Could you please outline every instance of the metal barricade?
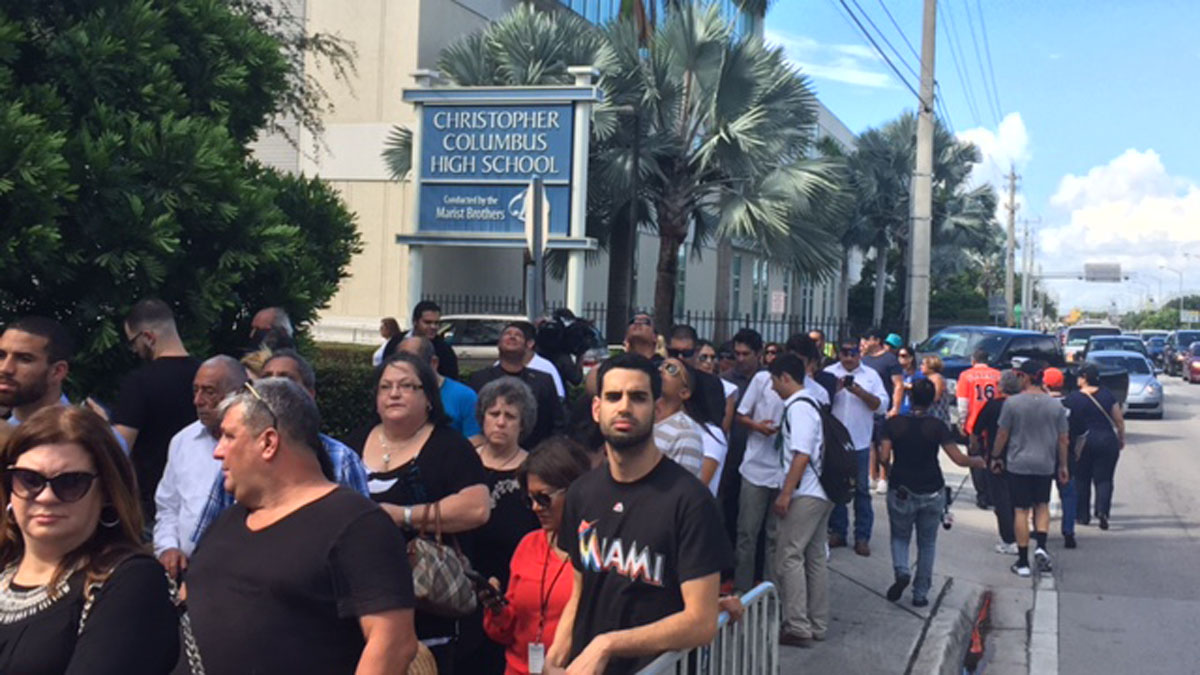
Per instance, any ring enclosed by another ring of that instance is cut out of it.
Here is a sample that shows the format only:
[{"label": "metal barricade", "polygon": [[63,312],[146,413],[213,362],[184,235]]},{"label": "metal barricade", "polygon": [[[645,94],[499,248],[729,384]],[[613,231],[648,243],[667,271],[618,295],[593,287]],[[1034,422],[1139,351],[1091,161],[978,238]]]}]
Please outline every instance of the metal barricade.
[{"label": "metal barricade", "polygon": [[781,612],[778,592],[773,583],[763,582],[740,598],[746,610],[743,617],[735,623],[730,623],[729,613],[721,612],[718,619],[718,631],[712,643],[690,650],[665,653],[639,671],[639,675],[775,675],[780,672],[779,643]]}]

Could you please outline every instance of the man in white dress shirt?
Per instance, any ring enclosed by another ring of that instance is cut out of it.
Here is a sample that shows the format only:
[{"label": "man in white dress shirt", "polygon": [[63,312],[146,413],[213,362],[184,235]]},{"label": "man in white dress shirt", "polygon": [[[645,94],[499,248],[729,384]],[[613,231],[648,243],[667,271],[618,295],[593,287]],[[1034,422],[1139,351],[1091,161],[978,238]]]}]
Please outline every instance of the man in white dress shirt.
[{"label": "man in white dress shirt", "polygon": [[[832,413],[846,427],[857,450],[858,472],[854,497],[854,512],[855,552],[862,556],[870,556],[869,541],[873,524],[873,515],[868,472],[875,413],[887,409],[890,397],[880,376],[874,369],[862,366],[860,347],[856,340],[848,340],[841,343],[838,353],[839,361],[824,369],[839,379],[837,391],[832,402]],[[848,510],[845,505],[839,504],[834,506],[829,522],[830,531],[829,546],[834,548],[846,545],[848,526]]]},{"label": "man in white dress shirt", "polygon": [[156,512],[153,533],[154,552],[171,576],[176,578],[185,570],[195,545],[191,535],[205,507],[214,478],[220,470],[220,460],[214,459],[213,453],[218,441],[221,418],[217,407],[225,397],[242,389],[247,379],[244,367],[233,357],[219,355],[209,359],[200,366],[193,380],[193,400],[198,419],[177,433],[170,441],[166,466],[155,493]]}]

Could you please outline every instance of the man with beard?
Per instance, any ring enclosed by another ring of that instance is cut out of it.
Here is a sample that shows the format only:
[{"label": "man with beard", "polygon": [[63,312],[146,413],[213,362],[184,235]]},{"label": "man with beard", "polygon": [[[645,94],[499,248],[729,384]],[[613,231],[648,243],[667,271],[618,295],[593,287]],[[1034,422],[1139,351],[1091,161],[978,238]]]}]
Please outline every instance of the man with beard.
[{"label": "man with beard", "polygon": [[548,673],[567,666],[584,673],[635,673],[664,651],[690,649],[710,642],[715,634],[720,573],[732,566],[732,549],[721,528],[717,507],[706,487],[679,465],[664,459],[653,438],[655,402],[662,392],[661,374],[647,357],[627,353],[604,362],[598,372],[598,395],[593,401],[593,413],[605,440],[607,464],[579,478],[567,492],[559,540],[574,566],[574,591],[562,615],[547,661]]},{"label": "man with beard", "polygon": [[551,435],[562,432],[565,424],[563,408],[551,378],[545,373],[528,367],[526,356],[535,348],[535,329],[531,323],[524,321],[513,321],[505,327],[498,340],[499,361],[490,368],[479,370],[472,374],[467,383],[477,394],[487,383],[505,376],[515,377],[526,383],[534,394],[537,405],[537,417],[533,429],[524,441],[525,447],[532,448]]},{"label": "man with beard", "polygon": [[12,409],[7,423],[14,426],[42,408],[66,402],[62,390],[63,383],[68,374],[73,347],[70,335],[60,323],[50,318],[32,316],[23,318],[7,326],[0,338],[0,407]]},{"label": "man with beard", "polygon": [[154,493],[166,465],[168,446],[173,436],[196,419],[192,388],[194,378],[200,364],[197,359],[189,355],[178,333],[173,312],[165,302],[157,299],[146,299],[136,303],[123,324],[128,347],[146,363],[127,375],[121,383],[111,421],[130,447],[130,457],[134,466],[143,510],[148,524],[153,524],[155,509]]}]

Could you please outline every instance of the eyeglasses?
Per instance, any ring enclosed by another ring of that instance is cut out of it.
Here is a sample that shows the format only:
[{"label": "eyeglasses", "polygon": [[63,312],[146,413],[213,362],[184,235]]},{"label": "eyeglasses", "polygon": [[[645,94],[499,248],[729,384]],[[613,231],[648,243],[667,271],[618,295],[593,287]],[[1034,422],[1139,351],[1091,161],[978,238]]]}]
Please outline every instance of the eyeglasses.
[{"label": "eyeglasses", "polygon": [[897,354],[897,358],[904,359],[909,359],[913,358],[913,355],[908,353],[901,352]]},{"label": "eyeglasses", "polygon": [[554,497],[564,492],[563,488],[548,493],[538,492],[529,492],[528,497],[531,507],[537,506],[543,508],[550,508]]},{"label": "eyeglasses", "polygon": [[247,381],[244,385],[245,389],[260,403],[262,404],[271,416],[272,420],[272,428],[279,428],[278,418],[272,408],[256,389],[251,382]]},{"label": "eyeglasses", "polygon": [[860,354],[860,350],[857,348],[840,348],[840,354],[845,355],[855,356]]},{"label": "eyeglasses", "polygon": [[135,349],[138,339],[143,336],[143,332],[140,331],[135,333],[132,337],[128,337],[126,341],[126,347],[132,350]]},{"label": "eyeglasses", "polygon": [[707,362],[716,361],[719,357],[715,354],[703,354],[703,353],[698,356],[698,360],[702,362]]},{"label": "eyeglasses", "polygon": [[675,358],[685,358],[683,359],[692,358],[695,354],[696,350],[694,348],[688,349],[676,349],[668,348],[667,351],[668,356]]},{"label": "eyeglasses", "polygon": [[379,387],[380,392],[390,393],[394,390],[398,390],[407,393],[413,393],[423,390],[423,386],[419,383],[409,382],[396,382],[394,383],[381,383]]},{"label": "eyeglasses", "polygon": [[648,326],[652,325],[652,321],[647,317],[636,317],[630,320],[630,325]]},{"label": "eyeglasses", "polygon": [[88,472],[65,472],[51,478],[31,469],[9,467],[4,471],[3,478],[6,491],[23,499],[30,500],[36,499],[48,485],[60,502],[69,503],[79,501],[87,494],[93,482],[99,475]]},{"label": "eyeglasses", "polygon": [[679,364],[670,362],[665,362],[660,366],[660,370],[674,377],[679,376],[682,370],[681,366]]}]

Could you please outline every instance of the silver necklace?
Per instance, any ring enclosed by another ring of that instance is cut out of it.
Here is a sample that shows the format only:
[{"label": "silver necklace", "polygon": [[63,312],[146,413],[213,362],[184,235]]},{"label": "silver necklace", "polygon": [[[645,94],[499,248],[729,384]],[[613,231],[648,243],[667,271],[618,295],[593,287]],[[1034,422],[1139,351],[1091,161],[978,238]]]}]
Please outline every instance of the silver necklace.
[{"label": "silver necklace", "polygon": [[27,590],[12,589],[12,583],[18,566],[14,563],[4,570],[0,577],[0,625],[13,624],[43,611],[65,596],[69,589],[69,575],[65,575],[52,589],[48,584]]}]

